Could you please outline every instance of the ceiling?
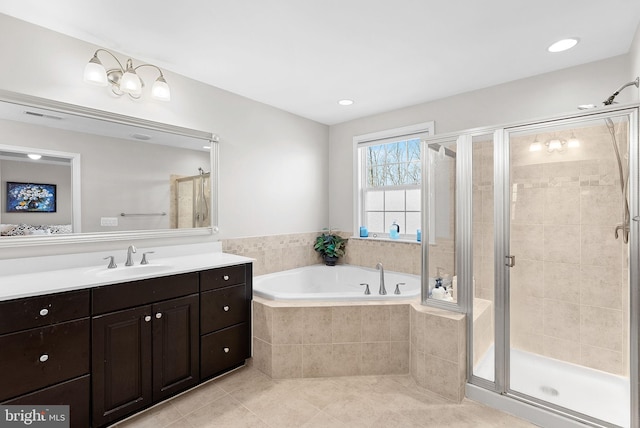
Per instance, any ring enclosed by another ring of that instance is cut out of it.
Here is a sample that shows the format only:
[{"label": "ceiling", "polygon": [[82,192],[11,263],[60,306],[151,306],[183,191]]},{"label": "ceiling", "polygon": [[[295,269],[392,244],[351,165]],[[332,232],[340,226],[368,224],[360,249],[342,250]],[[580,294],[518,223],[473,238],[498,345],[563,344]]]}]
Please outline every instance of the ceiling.
[{"label": "ceiling", "polygon": [[[640,1],[636,0],[482,0],[185,0],[178,2],[161,2],[157,0],[113,0],[107,1],[61,0],[44,2],[37,0],[0,0],[0,12],[154,64],[166,69],[325,124],[333,124],[535,75],[627,53],[640,20]],[[571,51],[552,54],[545,50],[551,43],[565,37],[579,37],[581,42]],[[336,101],[346,98],[356,101],[352,106],[339,106]]]}]

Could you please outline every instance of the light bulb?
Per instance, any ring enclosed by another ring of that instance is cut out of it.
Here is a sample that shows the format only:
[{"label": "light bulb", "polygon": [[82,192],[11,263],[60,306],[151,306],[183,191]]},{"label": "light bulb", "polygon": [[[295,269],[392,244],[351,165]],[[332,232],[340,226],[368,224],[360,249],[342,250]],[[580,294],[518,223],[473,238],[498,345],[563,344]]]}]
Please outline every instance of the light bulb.
[{"label": "light bulb", "polygon": [[139,77],[133,68],[131,59],[128,59],[125,73],[122,76],[119,83],[119,89],[124,92],[133,95],[140,95],[141,93],[142,83]]},{"label": "light bulb", "polygon": [[108,86],[107,74],[104,67],[97,57],[97,53],[86,65],[84,71],[84,82],[100,86]]},{"label": "light bulb", "polygon": [[540,142],[534,141],[534,142],[530,144],[529,149],[530,152],[535,152],[540,151],[542,147]]},{"label": "light bulb", "polygon": [[159,100],[166,101],[170,101],[170,89],[166,81],[163,76],[160,76],[155,82],[152,88],[152,96]]}]

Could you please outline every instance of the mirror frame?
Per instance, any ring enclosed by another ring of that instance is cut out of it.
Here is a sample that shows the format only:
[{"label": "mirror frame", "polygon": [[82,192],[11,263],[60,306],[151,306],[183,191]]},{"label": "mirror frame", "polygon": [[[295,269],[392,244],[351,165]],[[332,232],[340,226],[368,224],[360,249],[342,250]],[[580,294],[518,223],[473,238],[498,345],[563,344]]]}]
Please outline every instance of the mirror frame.
[{"label": "mirror frame", "polygon": [[[211,227],[183,229],[165,229],[109,232],[77,233],[55,236],[30,236],[0,237],[0,249],[7,248],[89,243],[115,241],[167,238],[177,238],[212,235],[218,232],[218,189],[219,175],[218,171],[219,147],[219,140],[218,136],[209,132],[200,131],[123,115],[43,98],[13,92],[0,89],[0,102],[7,102],[24,106],[43,109],[126,125],[140,127],[203,140],[210,144],[211,198],[210,203]],[[80,172],[78,155],[78,168],[72,168],[72,198],[74,201],[80,190],[79,181]],[[79,221],[80,209],[74,206],[72,222],[74,226]]]}]

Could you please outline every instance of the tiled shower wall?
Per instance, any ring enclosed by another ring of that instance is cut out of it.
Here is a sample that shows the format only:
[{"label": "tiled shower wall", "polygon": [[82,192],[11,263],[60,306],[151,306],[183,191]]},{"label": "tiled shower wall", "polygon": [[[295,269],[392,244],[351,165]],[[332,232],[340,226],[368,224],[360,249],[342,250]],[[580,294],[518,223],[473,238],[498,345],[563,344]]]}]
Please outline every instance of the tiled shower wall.
[{"label": "tiled shower wall", "polygon": [[[567,148],[564,153],[529,152],[528,148],[535,136],[511,140],[511,254],[516,256],[516,266],[511,269],[511,342],[513,347],[620,375],[628,373],[627,357],[628,290],[626,245],[614,238],[614,227],[621,222],[622,202],[616,162],[607,128],[603,126],[575,129],[575,135],[582,142],[579,148]],[[476,279],[475,296],[493,301],[493,167],[492,144],[478,144],[474,150],[474,265]],[[619,123],[617,136],[622,143],[621,153],[626,153],[626,127]],[[569,139],[566,131],[556,134],[538,134],[538,141],[545,141],[555,136]]]}]

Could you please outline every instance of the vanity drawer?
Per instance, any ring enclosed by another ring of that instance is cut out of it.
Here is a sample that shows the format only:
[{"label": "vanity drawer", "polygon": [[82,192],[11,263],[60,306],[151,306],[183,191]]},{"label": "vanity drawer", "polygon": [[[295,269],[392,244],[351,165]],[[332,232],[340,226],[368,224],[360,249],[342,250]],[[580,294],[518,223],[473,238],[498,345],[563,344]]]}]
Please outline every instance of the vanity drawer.
[{"label": "vanity drawer", "polygon": [[32,297],[0,302],[0,334],[13,332],[89,316],[90,290],[77,291]]},{"label": "vanity drawer", "polygon": [[197,272],[154,278],[105,286],[92,289],[92,314],[97,315],[166,300],[191,294],[198,293],[198,284],[199,278]]},{"label": "vanity drawer", "polygon": [[205,291],[245,283],[245,265],[239,265],[237,266],[232,266],[204,271],[200,273],[201,291]]},{"label": "vanity drawer", "polygon": [[215,375],[239,365],[244,362],[245,359],[250,357],[250,348],[249,325],[245,323],[209,334],[201,337],[201,375],[202,379]]},{"label": "vanity drawer", "polygon": [[81,377],[68,381],[1,403],[3,405],[31,405],[35,406],[62,405],[66,405],[70,406],[70,428],[85,428],[90,426],[90,376],[86,375]]},{"label": "vanity drawer", "polygon": [[200,313],[201,323],[201,334],[209,333],[236,324],[241,323],[246,321],[249,315],[250,304],[249,299],[246,295],[246,289],[245,285],[239,285],[201,293],[201,309]]},{"label": "vanity drawer", "polygon": [[2,378],[0,385],[0,401],[21,395],[53,384],[89,373],[90,323],[88,318],[82,319],[0,336],[0,371]]}]

